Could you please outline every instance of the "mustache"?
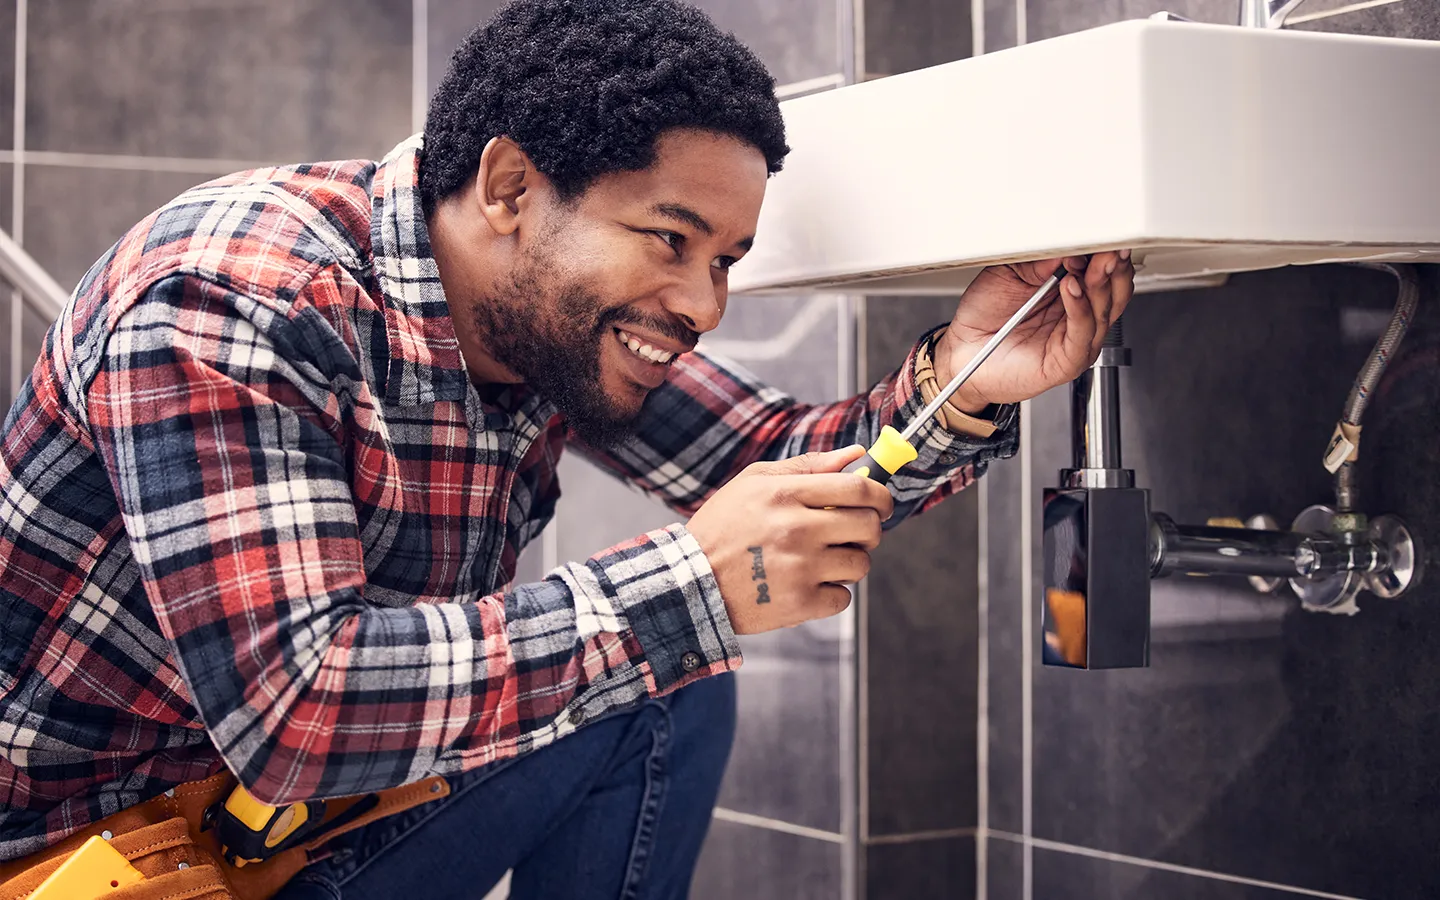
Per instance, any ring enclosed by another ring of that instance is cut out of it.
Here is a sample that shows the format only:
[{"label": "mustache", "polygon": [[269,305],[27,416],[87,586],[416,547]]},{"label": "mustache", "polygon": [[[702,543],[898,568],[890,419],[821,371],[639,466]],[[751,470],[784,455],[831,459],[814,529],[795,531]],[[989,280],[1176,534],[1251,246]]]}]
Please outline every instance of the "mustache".
[{"label": "mustache", "polygon": [[684,346],[687,352],[694,349],[700,337],[699,333],[672,319],[643,313],[623,307],[608,309],[598,319],[596,329],[600,333],[609,328],[630,325],[645,329],[662,336],[670,338]]}]

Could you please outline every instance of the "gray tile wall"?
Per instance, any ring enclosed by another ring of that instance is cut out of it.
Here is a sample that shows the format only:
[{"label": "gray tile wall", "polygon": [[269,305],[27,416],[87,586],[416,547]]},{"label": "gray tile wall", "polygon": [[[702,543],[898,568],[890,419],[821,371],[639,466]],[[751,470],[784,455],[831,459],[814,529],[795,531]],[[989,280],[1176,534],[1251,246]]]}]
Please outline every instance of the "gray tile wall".
[{"label": "gray tile wall", "polygon": [[[22,166],[6,163],[0,173],[0,221],[68,291],[91,263],[137,221],[184,189],[252,162],[285,162],[381,155],[409,132],[411,119],[412,0],[265,0],[196,4],[140,0],[24,0],[27,26],[20,38],[25,58],[26,95],[16,95],[17,2],[0,2],[0,148],[10,160],[18,148],[29,152]],[[15,390],[7,378],[12,358],[27,375],[49,322],[27,308],[16,336],[7,309],[0,324],[0,381],[6,403]],[[24,148],[17,147],[13,113],[17,99],[25,102]],[[10,216],[17,171],[24,193],[20,219]]]},{"label": "gray tile wall", "polygon": [[[1440,887],[1433,851],[1440,824],[1429,808],[1440,787],[1432,749],[1440,730],[1440,670],[1418,642],[1435,633],[1435,581],[1402,602],[1369,601],[1355,618],[1306,614],[1291,597],[1259,598],[1243,583],[1219,578],[1154,582],[1152,667],[1146,670],[1094,672],[1047,669],[1036,664],[1038,598],[1021,590],[1023,546],[1039,561],[1038,535],[1022,528],[1020,486],[1028,484],[1033,503],[1068,458],[1067,395],[1057,390],[1030,403],[1026,416],[1028,460],[994,471],[986,487],[987,575],[982,641],[988,654],[988,758],[982,771],[985,887],[987,898],[1277,898],[1298,895],[1377,898],[1434,896]],[[1152,492],[1152,504],[1182,521],[1269,511],[1285,522],[1306,504],[1331,501],[1330,483],[1317,461],[1349,384],[1395,297],[1393,281],[1378,273],[1326,265],[1241,275],[1219,289],[1140,297],[1127,315],[1126,334],[1135,356],[1123,388],[1125,461]],[[1423,266],[1425,308],[1366,419],[1365,507],[1404,514],[1423,533],[1439,536],[1433,447],[1439,434],[1440,354],[1434,337],[1440,316],[1440,268]],[[1027,0],[1021,6],[1030,41],[1165,9],[1205,21],[1232,22],[1239,3],[1199,0],[1164,3]],[[1348,11],[1348,3],[1311,0],[1296,9],[1296,28],[1440,39],[1435,3],[1413,0]],[[986,50],[1014,45],[1013,24],[987,6]]]}]

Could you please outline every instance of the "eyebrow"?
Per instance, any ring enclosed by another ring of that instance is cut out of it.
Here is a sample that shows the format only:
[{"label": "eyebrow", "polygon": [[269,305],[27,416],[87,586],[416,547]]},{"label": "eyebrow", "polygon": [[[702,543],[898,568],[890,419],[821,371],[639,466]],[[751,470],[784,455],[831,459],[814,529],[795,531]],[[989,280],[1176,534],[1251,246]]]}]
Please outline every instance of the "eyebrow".
[{"label": "eyebrow", "polygon": [[[713,236],[714,228],[702,215],[683,205],[671,203],[658,203],[651,207],[651,212],[655,214],[690,226],[708,236]],[[746,251],[750,250],[754,240],[752,235],[736,242],[737,246]]]}]

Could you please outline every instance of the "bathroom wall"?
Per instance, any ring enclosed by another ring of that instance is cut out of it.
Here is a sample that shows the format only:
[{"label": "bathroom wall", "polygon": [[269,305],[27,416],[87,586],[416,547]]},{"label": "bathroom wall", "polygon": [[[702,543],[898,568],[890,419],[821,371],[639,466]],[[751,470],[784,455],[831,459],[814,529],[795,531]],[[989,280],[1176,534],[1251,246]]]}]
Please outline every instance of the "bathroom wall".
[{"label": "bathroom wall", "polygon": [[[1440,736],[1440,668],[1426,646],[1440,624],[1440,587],[1433,579],[1412,597],[1386,602],[1370,598],[1354,618],[1302,613],[1293,597],[1261,598],[1235,579],[1182,579],[1154,582],[1152,667],[1101,673],[1038,666],[1038,533],[1026,512],[1069,460],[1067,394],[1057,390],[1030,403],[1023,457],[997,469],[985,486],[986,590],[981,599],[983,729],[988,734],[979,768],[982,861],[977,894],[994,900],[1171,898],[1280,900],[1285,897],[1406,898],[1440,896],[1437,740]],[[1395,300],[1395,282],[1383,274],[1335,265],[1241,275],[1217,289],[1138,297],[1125,319],[1135,358],[1124,380],[1124,449],[1154,507],[1184,522],[1266,512],[1287,523],[1302,507],[1334,499],[1319,459],[1352,378]],[[1424,266],[1421,320],[1367,416],[1362,460],[1366,510],[1401,513],[1437,539],[1436,326],[1440,313],[1440,270]],[[1164,9],[1207,22],[1232,22],[1238,5],[1230,0],[1091,2],[1022,0],[985,4],[984,48],[986,52]],[[1359,4],[1311,0],[1297,8],[1292,28],[1440,39],[1440,16],[1430,0]],[[1074,188],[1103,203],[1104,184]]]}]

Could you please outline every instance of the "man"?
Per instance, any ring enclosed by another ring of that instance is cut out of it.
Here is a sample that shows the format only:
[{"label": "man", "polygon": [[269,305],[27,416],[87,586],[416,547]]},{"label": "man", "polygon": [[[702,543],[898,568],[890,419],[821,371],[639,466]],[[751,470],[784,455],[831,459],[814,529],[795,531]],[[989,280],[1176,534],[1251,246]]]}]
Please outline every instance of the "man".
[{"label": "man", "polygon": [[[1088,365],[1132,293],[1127,252],[1071,260],[1060,298],[1021,327],[923,433],[918,458],[886,487],[839,472],[885,424],[906,422],[1060,262],[987,269],[969,289],[949,327],[924,336],[898,370],[859,398],[808,408],[694,348],[724,313],[727,269],[751,247],[766,182],[787,153],[772,80],[749,51],[678,0],[517,0],[464,42],[435,97],[424,130],[384,159],[243,172],[191,190],[141,222],[90,270],[54,329],[4,428],[0,600],[0,861],[25,858],[175,787],[228,770],[264,804],[357,795],[444,775],[445,797],[332,839],[282,892],[282,897],[476,897],[511,868],[513,897],[680,897],[686,893],[733,737],[737,634],[767,631],[842,611],[885,527],[963,487],[1016,444],[1015,402],[1072,379]],[[560,568],[539,583],[509,586],[518,553],[550,519],[559,495],[554,467],[563,449],[582,453],[691,518]],[[883,179],[872,211],[885,216]]]}]

